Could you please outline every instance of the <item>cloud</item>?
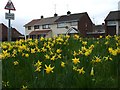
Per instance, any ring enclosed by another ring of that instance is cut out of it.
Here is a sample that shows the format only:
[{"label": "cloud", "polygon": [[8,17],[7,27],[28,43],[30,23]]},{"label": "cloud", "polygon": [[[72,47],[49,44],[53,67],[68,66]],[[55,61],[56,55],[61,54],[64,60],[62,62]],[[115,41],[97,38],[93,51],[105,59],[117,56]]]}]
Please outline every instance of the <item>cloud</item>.
[{"label": "cloud", "polygon": [[[72,12],[70,13],[75,13],[88,12],[89,15],[93,22],[93,17],[95,20],[96,24],[100,24],[104,22],[104,19],[110,11],[113,11],[118,9],[118,1],[120,0],[12,0],[13,3],[16,9],[16,11],[12,11],[12,13],[15,13],[15,19],[16,20],[12,21],[12,25],[21,32],[24,33],[24,29],[23,25],[24,25],[33,19],[41,18],[40,17],[42,14],[45,17],[52,17],[54,15],[55,11],[55,3],[56,5],[56,13],[59,15],[65,15],[69,9]],[[0,22],[7,24],[7,20],[5,20],[4,16],[6,11],[7,13],[8,11],[4,9],[5,6],[8,0],[1,0],[0,3]]]}]

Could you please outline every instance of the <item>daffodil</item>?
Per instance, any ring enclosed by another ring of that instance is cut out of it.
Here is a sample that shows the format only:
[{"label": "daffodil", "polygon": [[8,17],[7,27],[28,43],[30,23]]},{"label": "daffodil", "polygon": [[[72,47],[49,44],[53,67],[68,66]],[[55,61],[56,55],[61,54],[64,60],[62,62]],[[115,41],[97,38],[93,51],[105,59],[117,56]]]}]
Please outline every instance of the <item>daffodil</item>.
[{"label": "daffodil", "polygon": [[94,47],[94,46],[93,43],[89,48],[91,51]]},{"label": "daffodil", "polygon": [[87,45],[87,41],[82,41],[82,43],[84,46]]},{"label": "daffodil", "polygon": [[46,59],[50,59],[50,57],[47,53],[45,56]]},{"label": "daffodil", "polygon": [[57,49],[56,51],[57,53],[61,53],[63,51],[61,49]]},{"label": "daffodil", "polygon": [[108,45],[110,43],[107,41],[106,40],[105,45]]},{"label": "daffodil", "polygon": [[51,63],[48,67],[45,63],[45,70],[48,75],[51,71],[53,74],[53,71],[54,67],[51,67]]},{"label": "daffodil", "polygon": [[90,73],[91,76],[94,76],[94,71],[93,66]]},{"label": "daffodil", "polygon": [[80,49],[78,53],[80,55],[82,55],[83,53]]},{"label": "daffodil", "polygon": [[38,60],[36,64],[33,65],[36,66],[41,66],[42,64],[43,63]]},{"label": "daffodil", "polygon": [[92,51],[91,50],[87,50],[85,53],[85,56],[89,56]]},{"label": "daffodil", "polygon": [[74,51],[73,56],[77,56],[78,55],[76,51]]},{"label": "daffodil", "polygon": [[60,59],[62,58],[60,53],[59,55],[58,53],[57,58]]},{"label": "daffodil", "polygon": [[46,52],[47,50],[47,48],[46,50],[43,46],[41,49],[42,52]]},{"label": "daffodil", "polygon": [[56,59],[56,55],[52,56],[51,60],[54,61]]},{"label": "daffodil", "polygon": [[41,70],[41,66],[38,67],[37,66],[35,72],[40,72]]},{"label": "daffodil", "polygon": [[76,58],[72,59],[73,63],[75,64],[80,63],[79,58],[74,57]]},{"label": "daffodil", "polygon": [[31,53],[35,53],[35,47],[33,50],[31,47]]},{"label": "daffodil", "polygon": [[95,62],[97,63],[101,62],[101,59],[99,57],[95,57]]},{"label": "daffodil", "polygon": [[75,66],[73,66],[73,70],[77,71],[77,67]]},{"label": "daffodil", "polygon": [[81,69],[77,69],[77,70],[79,73],[80,74],[84,74],[86,72],[83,70],[84,68],[83,66]]},{"label": "daffodil", "polygon": [[99,38],[102,38],[104,36],[99,36]]},{"label": "daffodil", "polygon": [[3,86],[5,87],[9,87],[9,81],[6,82],[2,81]]},{"label": "daffodil", "polygon": [[15,66],[19,64],[19,62],[18,61],[14,61],[13,63]]},{"label": "daffodil", "polygon": [[37,63],[34,64],[34,65],[36,68],[35,72],[40,72],[42,67],[41,64],[42,66],[42,61],[41,63],[38,59]]},{"label": "daffodil", "polygon": [[105,57],[105,56],[102,58],[106,60],[104,61],[108,61],[108,60],[112,61],[112,58],[109,56]]},{"label": "daffodil", "polygon": [[65,67],[65,62],[61,62],[61,67]]},{"label": "daffodil", "polygon": [[44,41],[46,39],[42,37],[41,36],[40,41]]},{"label": "daffodil", "polygon": [[79,35],[75,34],[74,37],[74,39],[78,40],[79,39]]},{"label": "daffodil", "polygon": [[87,50],[85,46],[83,47],[81,47],[82,52],[88,51]]},{"label": "daffodil", "polygon": [[29,90],[27,89],[28,87],[23,85],[22,88],[22,90]]},{"label": "daffodil", "polygon": [[26,55],[25,53],[25,57],[29,57],[29,56],[28,52]]}]

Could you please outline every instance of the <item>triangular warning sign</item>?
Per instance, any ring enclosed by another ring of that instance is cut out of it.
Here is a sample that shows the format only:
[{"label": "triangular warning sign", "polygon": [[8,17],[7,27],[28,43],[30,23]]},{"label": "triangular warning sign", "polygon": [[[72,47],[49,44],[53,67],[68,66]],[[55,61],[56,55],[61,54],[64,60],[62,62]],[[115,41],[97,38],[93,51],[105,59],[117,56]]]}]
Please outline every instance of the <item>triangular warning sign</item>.
[{"label": "triangular warning sign", "polygon": [[16,10],[11,0],[9,0],[6,5],[5,8],[5,9],[10,10]]}]

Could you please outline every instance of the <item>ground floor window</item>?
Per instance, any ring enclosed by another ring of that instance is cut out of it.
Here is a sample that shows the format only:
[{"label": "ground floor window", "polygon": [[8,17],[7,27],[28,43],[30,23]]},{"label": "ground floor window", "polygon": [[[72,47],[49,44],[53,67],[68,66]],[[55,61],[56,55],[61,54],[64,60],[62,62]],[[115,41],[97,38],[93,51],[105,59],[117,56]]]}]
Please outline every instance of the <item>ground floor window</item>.
[{"label": "ground floor window", "polygon": [[[39,38],[44,37],[45,39],[46,35],[47,34],[42,34],[38,35],[29,35],[28,38],[37,39],[41,39]],[[26,36],[26,38],[27,38],[27,37]]]}]

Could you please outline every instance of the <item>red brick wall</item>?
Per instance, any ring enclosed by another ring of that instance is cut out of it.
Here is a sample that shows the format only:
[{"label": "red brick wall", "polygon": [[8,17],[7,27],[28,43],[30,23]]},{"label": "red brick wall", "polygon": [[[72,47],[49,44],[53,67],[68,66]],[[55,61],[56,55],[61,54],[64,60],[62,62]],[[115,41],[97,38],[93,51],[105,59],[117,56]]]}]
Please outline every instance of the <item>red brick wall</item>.
[{"label": "red brick wall", "polygon": [[84,36],[86,36],[86,32],[92,32],[93,30],[93,24],[91,20],[87,14],[83,16],[80,20],[78,24],[78,29],[79,29],[81,34]]}]

